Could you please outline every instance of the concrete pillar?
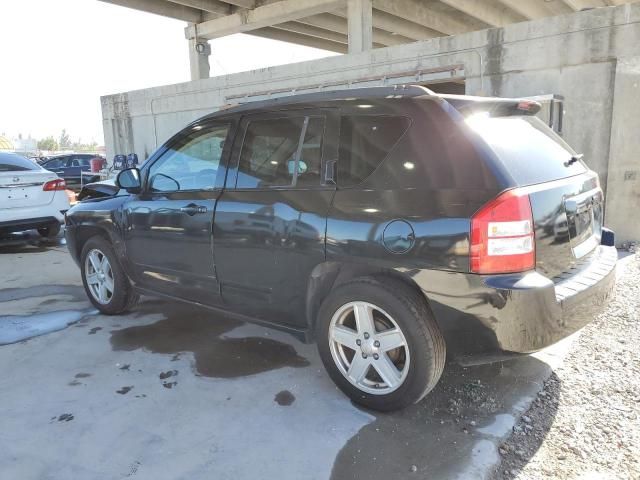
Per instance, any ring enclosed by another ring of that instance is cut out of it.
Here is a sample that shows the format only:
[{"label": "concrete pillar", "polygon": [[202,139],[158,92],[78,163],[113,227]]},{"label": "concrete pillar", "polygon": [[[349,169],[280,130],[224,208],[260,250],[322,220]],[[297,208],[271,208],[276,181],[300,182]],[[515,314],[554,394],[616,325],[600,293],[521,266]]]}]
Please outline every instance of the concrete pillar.
[{"label": "concrete pillar", "polygon": [[209,56],[211,53],[211,46],[206,40],[195,38],[188,39],[191,80],[196,80],[209,78],[210,74]]},{"label": "concrete pillar", "polygon": [[640,224],[637,220],[640,209],[640,158],[638,154],[640,150],[640,100],[640,57],[618,57],[616,66],[610,146],[605,213],[605,224],[616,232],[616,242],[619,246],[622,242],[640,241]]},{"label": "concrete pillar", "polygon": [[359,53],[365,51],[371,50],[373,46],[372,17],[372,0],[348,0],[348,53]]}]

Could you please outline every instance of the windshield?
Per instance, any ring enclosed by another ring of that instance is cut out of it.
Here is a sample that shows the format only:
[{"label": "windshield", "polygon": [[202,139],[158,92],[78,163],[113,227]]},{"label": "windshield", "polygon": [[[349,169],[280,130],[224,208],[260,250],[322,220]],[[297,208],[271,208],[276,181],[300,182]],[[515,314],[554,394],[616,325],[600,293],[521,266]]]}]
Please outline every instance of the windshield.
[{"label": "windshield", "polygon": [[491,117],[484,114],[477,114],[469,117],[466,122],[491,148],[517,183],[521,185],[527,185],[545,182],[568,177],[583,173],[588,170],[580,160],[571,161],[577,154],[571,147],[537,117],[529,116]]}]

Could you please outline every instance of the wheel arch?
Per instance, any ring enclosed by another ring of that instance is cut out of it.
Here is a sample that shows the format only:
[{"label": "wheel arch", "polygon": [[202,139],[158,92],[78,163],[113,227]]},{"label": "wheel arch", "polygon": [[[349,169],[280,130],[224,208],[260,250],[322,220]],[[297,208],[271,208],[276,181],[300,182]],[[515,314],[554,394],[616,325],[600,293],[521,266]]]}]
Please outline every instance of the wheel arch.
[{"label": "wheel arch", "polygon": [[94,225],[80,225],[75,228],[75,251],[77,258],[79,258],[86,243],[89,239],[95,236],[100,236],[104,238],[109,241],[111,240],[107,232],[102,228],[98,227]]},{"label": "wheel arch", "polygon": [[323,262],[315,267],[311,273],[307,286],[306,299],[306,316],[309,338],[313,339],[315,335],[315,326],[318,312],[323,301],[332,290],[343,284],[360,277],[387,277],[402,283],[408,288],[420,294],[430,308],[429,299],[411,277],[394,269],[362,264],[343,262]]}]

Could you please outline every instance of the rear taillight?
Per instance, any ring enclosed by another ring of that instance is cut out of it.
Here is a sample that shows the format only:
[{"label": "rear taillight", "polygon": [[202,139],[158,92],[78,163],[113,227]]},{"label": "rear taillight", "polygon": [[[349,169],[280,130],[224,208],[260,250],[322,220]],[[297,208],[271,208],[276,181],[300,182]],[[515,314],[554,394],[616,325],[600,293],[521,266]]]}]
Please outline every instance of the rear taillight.
[{"label": "rear taillight", "polygon": [[535,265],[535,246],[531,205],[528,195],[515,189],[505,192],[481,208],[471,219],[470,270],[475,273],[486,274],[520,272],[533,269]]},{"label": "rear taillight", "polygon": [[43,184],[43,191],[52,191],[65,190],[66,188],[65,180],[63,179],[56,179],[47,182]]}]

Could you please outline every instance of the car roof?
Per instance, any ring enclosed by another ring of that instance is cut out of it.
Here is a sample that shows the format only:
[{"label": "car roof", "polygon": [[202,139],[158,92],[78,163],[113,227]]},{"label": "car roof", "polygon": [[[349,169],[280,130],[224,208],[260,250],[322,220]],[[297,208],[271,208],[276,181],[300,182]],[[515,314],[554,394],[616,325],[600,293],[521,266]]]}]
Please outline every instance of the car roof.
[{"label": "car roof", "polygon": [[288,95],[279,97],[224,106],[219,110],[200,118],[193,123],[213,119],[247,111],[272,109],[292,106],[341,100],[349,100],[354,101],[372,99],[389,99],[412,98],[424,96],[436,96],[433,92],[425,87],[418,85],[395,85],[391,86],[357,88]]}]

